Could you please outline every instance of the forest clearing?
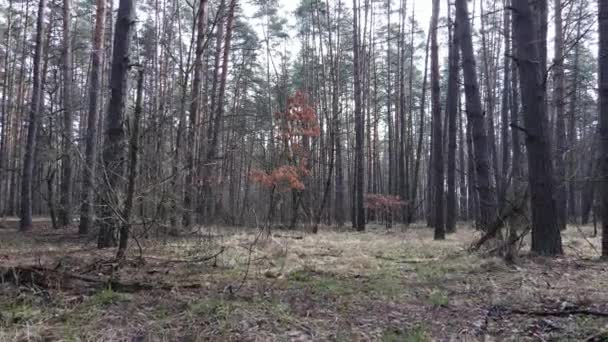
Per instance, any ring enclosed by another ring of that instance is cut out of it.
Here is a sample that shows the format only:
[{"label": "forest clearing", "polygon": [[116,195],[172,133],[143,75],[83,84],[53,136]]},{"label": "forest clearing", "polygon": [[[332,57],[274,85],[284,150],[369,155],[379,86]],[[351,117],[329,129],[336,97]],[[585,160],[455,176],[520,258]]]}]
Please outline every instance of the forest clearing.
[{"label": "forest clearing", "polygon": [[[297,231],[278,231],[256,241],[256,231],[243,229],[206,229],[188,238],[141,239],[142,254],[135,252],[119,266],[108,261],[112,256],[78,237],[77,232],[41,229],[49,223],[43,223],[25,237],[4,222],[0,234],[4,277],[10,277],[9,267],[28,265],[42,272],[34,284],[24,276],[20,288],[5,282],[0,293],[0,341],[190,341],[213,340],[250,341],[303,341],[322,340],[351,341],[374,340],[385,341],[486,340],[538,341],[545,340],[599,341],[608,340],[608,265],[597,261],[599,238],[592,238],[592,227],[570,227],[564,233],[565,256],[554,259],[524,255],[512,266],[497,258],[467,251],[478,233],[463,225],[444,241],[434,241],[430,230],[414,225],[406,229],[371,227],[364,233],[323,229],[315,235]],[[126,285],[112,290],[109,278]],[[98,279],[100,283],[82,280],[77,278]]]},{"label": "forest clearing", "polygon": [[69,341],[118,342],[276,341],[608,341],[608,0],[0,0],[0,342]]}]

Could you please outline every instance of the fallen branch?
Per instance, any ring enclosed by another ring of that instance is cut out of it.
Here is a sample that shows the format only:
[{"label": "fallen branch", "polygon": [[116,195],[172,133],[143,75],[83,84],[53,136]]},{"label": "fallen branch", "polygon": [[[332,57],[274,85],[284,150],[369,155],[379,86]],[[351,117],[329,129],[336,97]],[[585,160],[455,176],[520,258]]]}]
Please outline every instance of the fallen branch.
[{"label": "fallen branch", "polygon": [[147,258],[154,259],[160,261],[162,261],[168,263],[200,263],[208,261],[216,258],[220,255],[225,252],[226,248],[222,246],[219,251],[212,255],[200,257],[199,258],[187,259],[166,259],[153,256],[148,256],[143,258]]},{"label": "fallen branch", "polygon": [[508,312],[514,314],[528,315],[533,316],[546,317],[550,316],[563,317],[574,315],[585,315],[603,317],[608,317],[608,312],[599,311],[595,310],[587,309],[574,309],[555,311],[533,310],[528,310],[512,308],[513,309],[508,309]]},{"label": "fallen branch", "polygon": [[17,286],[26,285],[34,286],[42,288],[49,288],[54,287],[67,289],[77,287],[75,286],[70,286],[70,281],[75,280],[90,284],[92,287],[100,289],[109,288],[116,291],[129,293],[141,291],[160,290],[172,290],[176,288],[191,289],[200,288],[203,286],[197,283],[180,285],[164,284],[155,285],[139,282],[123,282],[111,277],[95,277],[63,271],[37,266],[18,266],[7,268],[0,268],[0,280],[3,282],[8,282]]},{"label": "fallen branch", "polygon": [[282,238],[288,238],[297,240],[301,240],[305,237],[303,236],[284,235],[280,234],[273,234],[273,237]]},{"label": "fallen branch", "polygon": [[410,263],[415,264],[431,262],[437,261],[440,259],[438,258],[413,258],[407,259],[394,258],[381,255],[375,255],[376,258],[382,260],[393,261],[397,263]]},{"label": "fallen branch", "polygon": [[589,342],[595,342],[606,341],[607,338],[608,340],[608,330],[605,330],[590,336],[584,341]]}]

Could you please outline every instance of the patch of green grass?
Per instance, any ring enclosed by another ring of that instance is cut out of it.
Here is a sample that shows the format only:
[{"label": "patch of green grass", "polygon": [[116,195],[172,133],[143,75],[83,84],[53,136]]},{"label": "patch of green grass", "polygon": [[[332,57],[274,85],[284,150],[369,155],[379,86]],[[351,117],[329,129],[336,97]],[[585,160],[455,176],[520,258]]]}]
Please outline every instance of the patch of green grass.
[{"label": "patch of green grass", "polygon": [[262,308],[265,312],[276,320],[276,321],[288,324],[294,321],[295,319],[293,316],[289,306],[286,304],[277,300],[270,300],[272,301],[264,300],[259,300],[261,301],[256,301],[250,304],[255,308]]},{"label": "patch of green grass", "polygon": [[442,291],[438,290],[433,290],[435,291],[432,291],[428,298],[430,303],[434,306],[439,307],[447,307],[449,304],[449,298],[447,294]]},{"label": "patch of green grass", "polygon": [[94,305],[107,306],[112,304],[116,304],[116,303],[129,301],[132,298],[128,295],[123,293],[116,292],[111,289],[105,289],[101,291],[94,294],[91,298],[91,303]]},{"label": "patch of green grass", "polygon": [[398,297],[407,291],[407,287],[403,285],[401,278],[396,275],[392,273],[385,272],[373,276],[372,280],[366,285],[364,291],[375,297],[378,296],[385,297],[388,299],[394,299]]},{"label": "patch of green grass", "polygon": [[423,263],[416,265],[415,270],[418,277],[425,281],[432,282],[442,278],[446,275],[447,271],[444,265],[434,262],[432,263]]},{"label": "patch of green grass", "polygon": [[34,320],[41,315],[42,311],[27,303],[21,303],[10,306],[5,310],[2,310],[1,321],[3,325],[9,326],[13,324],[21,324],[30,322]]},{"label": "patch of green grass", "polygon": [[234,304],[221,299],[213,298],[195,302],[194,302],[189,305],[188,310],[192,315],[206,317],[204,318],[212,317],[218,320],[223,320],[227,319],[234,310]]},{"label": "patch of green grass", "polygon": [[431,340],[427,335],[426,331],[423,326],[417,325],[410,329],[403,331],[395,329],[389,329],[384,332],[381,340],[384,342],[426,342]]},{"label": "patch of green grass", "polygon": [[329,273],[322,273],[307,269],[300,269],[292,272],[288,274],[287,279],[292,282],[294,282],[298,285],[305,284],[313,290],[323,294],[331,294],[340,296],[353,294],[355,289],[352,281]]},{"label": "patch of green grass", "polygon": [[307,282],[311,280],[312,275],[310,271],[311,270],[302,269],[298,269],[288,274],[287,279],[290,281],[303,282]]},{"label": "patch of green grass", "polygon": [[332,294],[340,296],[345,295],[349,295],[353,293],[352,284],[341,279],[337,278],[333,276],[322,276],[314,278],[311,285],[314,289],[326,294]]}]

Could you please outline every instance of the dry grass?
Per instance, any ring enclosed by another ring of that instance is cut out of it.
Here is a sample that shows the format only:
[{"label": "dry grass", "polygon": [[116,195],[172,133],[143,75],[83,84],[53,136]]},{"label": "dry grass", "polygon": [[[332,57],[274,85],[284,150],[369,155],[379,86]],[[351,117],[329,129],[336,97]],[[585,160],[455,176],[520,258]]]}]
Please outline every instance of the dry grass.
[{"label": "dry grass", "polygon": [[[239,229],[207,228],[198,236],[169,240],[141,239],[146,264],[136,263],[138,248],[131,248],[131,262],[113,271],[113,265],[104,261],[111,257],[110,251],[97,251],[89,240],[77,238],[74,232],[56,232],[42,229],[23,235],[12,229],[0,229],[0,255],[3,265],[41,264],[74,272],[102,276],[112,272],[119,279],[159,285],[174,284],[173,288],[127,293],[87,288],[55,288],[41,289],[0,285],[0,341],[188,341],[211,340],[258,341],[359,340],[410,341],[445,340],[582,340],[608,329],[608,319],[587,315],[537,317],[509,312],[512,308],[536,310],[566,310],[570,308],[591,308],[608,312],[608,265],[597,262],[599,238],[591,238],[591,227],[570,227],[563,235],[566,257],[555,259],[522,256],[515,266],[506,265],[500,259],[480,254],[471,254],[466,250],[479,234],[463,225],[445,241],[432,241],[432,231],[421,226],[397,227],[390,231],[372,226],[365,234],[324,229],[317,236],[298,232],[277,232],[270,237],[257,240],[255,232]],[[220,250],[218,257],[204,262],[181,262],[216,254]],[[195,289],[181,288],[185,284],[197,284]]]}]

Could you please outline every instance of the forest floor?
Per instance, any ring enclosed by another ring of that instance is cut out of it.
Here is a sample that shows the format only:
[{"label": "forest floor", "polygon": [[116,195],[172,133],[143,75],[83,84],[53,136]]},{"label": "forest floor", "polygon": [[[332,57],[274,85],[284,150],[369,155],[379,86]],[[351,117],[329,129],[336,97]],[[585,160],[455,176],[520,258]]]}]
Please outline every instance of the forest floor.
[{"label": "forest floor", "polygon": [[[303,341],[317,340],[356,341],[444,341],[543,340],[608,341],[608,263],[598,262],[600,238],[592,238],[592,227],[570,227],[563,234],[565,257],[551,259],[522,255],[514,265],[508,265],[499,258],[468,252],[468,248],[480,235],[463,225],[445,241],[433,242],[431,230],[420,226],[398,227],[388,231],[378,226],[361,233],[323,229],[316,235],[293,231],[276,231],[268,238],[260,237],[253,231],[213,228],[187,237],[164,239],[139,239],[140,248],[133,242],[127,263],[117,265],[111,261],[113,251],[98,251],[92,238],[79,238],[74,229],[54,231],[42,220],[32,232],[22,234],[16,231],[16,222],[0,221],[0,262],[4,275],[0,290],[0,341]],[[20,275],[19,286],[11,273]],[[16,270],[33,270],[30,275]]]}]

